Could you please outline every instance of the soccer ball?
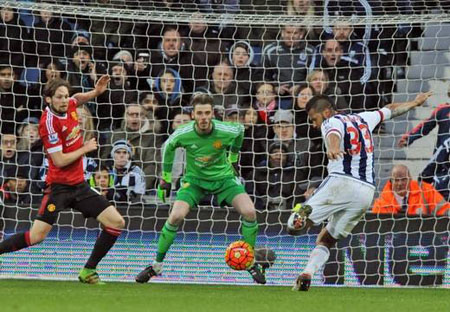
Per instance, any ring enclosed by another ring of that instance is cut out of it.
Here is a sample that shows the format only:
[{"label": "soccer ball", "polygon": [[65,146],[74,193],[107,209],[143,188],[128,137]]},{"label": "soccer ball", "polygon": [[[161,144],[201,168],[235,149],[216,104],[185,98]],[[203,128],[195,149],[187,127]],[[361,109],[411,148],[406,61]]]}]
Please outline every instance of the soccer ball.
[{"label": "soccer ball", "polygon": [[254,263],[254,251],[252,247],[247,243],[243,241],[235,241],[228,246],[226,250],[225,256],[225,260],[229,267],[235,270],[246,270],[250,268]]}]

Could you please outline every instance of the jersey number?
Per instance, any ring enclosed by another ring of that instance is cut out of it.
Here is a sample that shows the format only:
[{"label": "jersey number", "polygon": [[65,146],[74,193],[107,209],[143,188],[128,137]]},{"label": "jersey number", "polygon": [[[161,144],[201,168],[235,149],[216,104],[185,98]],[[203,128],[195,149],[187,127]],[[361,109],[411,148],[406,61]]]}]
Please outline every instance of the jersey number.
[{"label": "jersey number", "polygon": [[348,126],[347,128],[347,132],[350,136],[350,140],[351,148],[347,150],[348,154],[353,156],[356,155],[360,154],[361,150],[360,133],[361,130],[361,134],[362,133],[365,145],[365,149],[366,153],[373,153],[374,147],[373,147],[371,135],[367,125],[363,124],[359,124],[359,130],[352,126]]}]

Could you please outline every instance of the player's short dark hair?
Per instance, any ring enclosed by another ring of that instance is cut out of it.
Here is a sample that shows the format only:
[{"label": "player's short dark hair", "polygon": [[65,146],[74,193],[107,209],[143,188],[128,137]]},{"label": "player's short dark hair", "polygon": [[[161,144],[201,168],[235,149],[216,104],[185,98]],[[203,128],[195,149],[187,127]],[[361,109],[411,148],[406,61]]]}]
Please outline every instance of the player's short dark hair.
[{"label": "player's short dark hair", "polygon": [[196,93],[198,94],[194,94],[191,100],[191,104],[193,108],[194,111],[197,104],[198,105],[210,104],[213,109],[214,104],[214,100],[212,96],[208,94],[204,93]]},{"label": "player's short dark hair", "polygon": [[71,87],[68,81],[66,80],[61,79],[57,78],[52,80],[47,83],[44,89],[44,96],[47,97],[53,97],[59,87],[64,86],[69,90],[69,94],[71,90]]},{"label": "player's short dark hair", "polygon": [[308,114],[311,109],[314,109],[316,113],[317,112],[321,112],[328,108],[329,109],[335,110],[335,107],[332,101],[329,96],[325,95],[314,95],[307,103],[305,109]]}]

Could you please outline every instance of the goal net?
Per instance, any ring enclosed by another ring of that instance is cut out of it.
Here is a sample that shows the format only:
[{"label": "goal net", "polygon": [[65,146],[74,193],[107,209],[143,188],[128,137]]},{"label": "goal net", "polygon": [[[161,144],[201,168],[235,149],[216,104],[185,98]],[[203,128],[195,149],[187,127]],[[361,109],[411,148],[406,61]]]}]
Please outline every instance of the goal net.
[{"label": "goal net", "polygon": [[[43,90],[49,80],[60,77],[70,82],[74,93],[91,91],[100,75],[108,73],[112,79],[107,91],[81,108],[73,118],[79,118],[84,139],[97,138],[100,148],[84,159],[86,179],[115,203],[126,220],[126,228],[116,244],[98,267],[103,279],[113,281],[133,281],[135,275],[153,260],[156,250],[157,236],[168,216],[170,205],[157,200],[156,188],[161,169],[161,146],[176,127],[190,120],[192,95],[200,92],[212,94],[216,118],[245,125],[245,138],[239,162],[241,179],[256,206],[260,230],[256,246],[272,248],[278,259],[267,272],[268,285],[290,285],[305,266],[321,227],[313,227],[307,234],[294,237],[286,234],[285,225],[294,204],[304,202],[327,175],[321,135],[311,127],[303,107],[312,94],[328,94],[339,110],[346,113],[376,110],[390,103],[413,100],[418,93],[431,90],[434,94],[425,105],[374,130],[376,198],[384,198],[377,213],[368,210],[351,235],[333,247],[329,261],[313,279],[313,285],[384,286],[429,286],[450,287],[448,156],[449,121],[450,37],[450,17],[446,1],[424,1],[421,5],[404,1],[206,1],[164,1],[78,0],[29,2],[1,0],[0,36],[1,173],[0,239],[28,229],[40,206],[48,164],[37,136],[37,122],[45,105]],[[236,211],[217,202],[216,197],[208,196],[188,214],[166,259],[164,273],[156,282],[231,284],[252,284],[249,274],[230,270],[224,260],[226,246],[239,238],[241,220]],[[49,237],[41,244],[21,251],[0,255],[0,278],[74,279],[88,257],[100,228],[96,220],[85,220],[80,213],[69,210],[61,213]],[[127,140],[132,157],[123,170],[115,156],[118,140]],[[395,165],[407,165],[411,179],[391,179],[391,171]],[[185,168],[184,153],[179,151],[172,174],[180,180]],[[396,187],[407,189],[409,208],[399,204],[402,197],[392,191],[392,184],[410,183]]]}]

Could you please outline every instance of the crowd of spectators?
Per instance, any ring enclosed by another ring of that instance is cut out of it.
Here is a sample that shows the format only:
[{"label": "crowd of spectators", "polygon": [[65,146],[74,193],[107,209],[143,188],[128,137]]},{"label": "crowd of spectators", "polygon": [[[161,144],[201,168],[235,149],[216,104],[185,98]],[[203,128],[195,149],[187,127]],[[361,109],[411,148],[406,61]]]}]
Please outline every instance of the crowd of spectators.
[{"label": "crowd of spectators", "polygon": [[[0,17],[0,36],[1,172],[3,201],[30,202],[42,193],[48,163],[37,133],[37,124],[46,101],[43,91],[47,82],[57,77],[67,79],[72,87],[71,93],[90,91],[101,74],[108,73],[112,78],[107,92],[79,109],[77,113],[84,139],[97,138],[100,149],[86,156],[84,164],[86,179],[110,200],[132,203],[145,202],[145,195],[154,193],[161,165],[160,147],[174,129],[191,120],[189,101],[193,93],[204,92],[213,95],[216,119],[245,124],[245,137],[240,160],[240,172],[259,209],[290,209],[294,203],[306,200],[326,175],[326,159],[320,133],[309,124],[304,108],[309,98],[317,94],[330,95],[339,110],[346,113],[377,109],[385,105],[394,89],[393,69],[407,65],[407,57],[400,59],[402,43],[415,31],[391,34],[396,25],[359,29],[346,22],[322,27],[304,25],[252,26],[214,25],[203,20],[203,13],[264,13],[294,15],[369,15],[363,5],[329,4],[324,8],[322,1],[303,0],[275,1],[122,1],[118,0],[78,1],[69,2],[98,6],[155,8],[163,10],[195,10],[190,23],[166,24],[160,21],[150,22],[53,14],[48,11],[32,12],[32,22],[25,23],[24,13],[2,6]],[[175,157],[174,180],[183,175],[185,154],[181,150]],[[27,198],[14,195],[21,190],[26,190]],[[399,10],[404,9],[400,1],[395,1]]]}]

